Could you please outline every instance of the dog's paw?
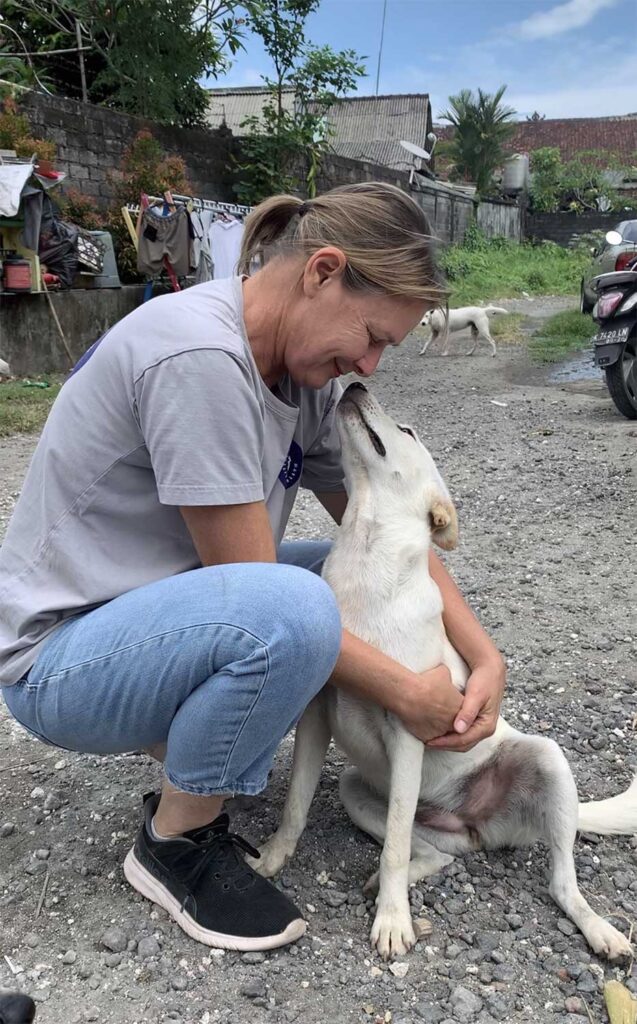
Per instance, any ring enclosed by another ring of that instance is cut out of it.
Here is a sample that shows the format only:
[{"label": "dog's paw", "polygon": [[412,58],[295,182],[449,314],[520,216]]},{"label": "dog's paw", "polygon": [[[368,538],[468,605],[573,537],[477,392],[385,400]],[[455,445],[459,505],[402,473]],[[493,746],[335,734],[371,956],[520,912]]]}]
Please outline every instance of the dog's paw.
[{"label": "dog's paw", "polygon": [[371,942],[373,946],[384,960],[404,955],[416,944],[416,937],[409,912],[409,910],[391,912],[379,911],[376,915],[371,932]]},{"label": "dog's paw", "polygon": [[598,918],[586,933],[587,940],[595,952],[611,960],[624,956],[633,957],[633,947],[626,937],[613,926],[602,918]]},{"label": "dog's paw", "polygon": [[255,871],[263,877],[270,878],[277,874],[284,866],[294,853],[294,847],[277,841],[276,837],[273,837],[260,848],[260,858],[258,859],[247,856],[246,861]]}]

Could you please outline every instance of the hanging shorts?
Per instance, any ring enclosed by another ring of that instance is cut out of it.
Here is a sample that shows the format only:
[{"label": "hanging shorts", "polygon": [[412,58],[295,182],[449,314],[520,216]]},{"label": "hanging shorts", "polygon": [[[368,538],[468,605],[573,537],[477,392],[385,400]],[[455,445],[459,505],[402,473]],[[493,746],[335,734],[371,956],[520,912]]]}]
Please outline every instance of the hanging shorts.
[{"label": "hanging shorts", "polygon": [[165,216],[157,215],[147,209],[142,211],[137,263],[138,270],[142,273],[154,276],[159,274],[164,267],[163,260],[167,257],[177,276],[182,278],[190,272],[190,240],[187,211],[185,207],[179,207],[176,212]]}]

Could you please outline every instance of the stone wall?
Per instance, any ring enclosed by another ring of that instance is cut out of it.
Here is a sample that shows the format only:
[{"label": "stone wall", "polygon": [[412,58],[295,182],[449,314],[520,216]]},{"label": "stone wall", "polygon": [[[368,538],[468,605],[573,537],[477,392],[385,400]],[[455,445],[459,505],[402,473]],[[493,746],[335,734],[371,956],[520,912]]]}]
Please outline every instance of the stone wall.
[{"label": "stone wall", "polygon": [[114,111],[107,108],[34,92],[24,92],[19,95],[19,106],[27,116],[35,136],[49,139],[57,144],[57,167],[68,174],[67,183],[96,199],[101,206],[107,206],[113,197],[111,176],[119,168],[125,151],[140,130],[149,128],[167,153],[180,156],[184,159],[194,194],[204,198],[232,202],[237,200],[232,188],[233,176],[231,157],[238,143],[227,130],[210,131],[189,129],[160,125]]},{"label": "stone wall", "polygon": [[568,213],[529,214],[526,219],[526,233],[527,237],[553,241],[562,246],[566,246],[578,236],[597,230],[606,232],[612,229],[621,221],[626,220],[637,219],[637,209],[608,213],[600,213],[594,212],[578,214]]}]

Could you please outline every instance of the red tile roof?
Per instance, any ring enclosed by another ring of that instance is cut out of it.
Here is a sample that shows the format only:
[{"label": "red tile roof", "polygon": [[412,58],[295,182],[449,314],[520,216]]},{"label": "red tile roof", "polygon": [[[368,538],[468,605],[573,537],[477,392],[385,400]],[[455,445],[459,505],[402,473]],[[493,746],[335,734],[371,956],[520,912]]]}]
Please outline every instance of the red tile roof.
[{"label": "red tile roof", "polygon": [[[596,150],[618,154],[621,160],[628,164],[637,164],[637,113],[629,115],[616,117],[551,119],[517,122],[516,133],[507,147],[512,153],[531,152],[539,148],[550,146],[560,148],[563,160],[568,160],[577,152],[585,150]],[[437,125],[433,128],[440,139],[451,139],[454,127],[448,125]]]}]

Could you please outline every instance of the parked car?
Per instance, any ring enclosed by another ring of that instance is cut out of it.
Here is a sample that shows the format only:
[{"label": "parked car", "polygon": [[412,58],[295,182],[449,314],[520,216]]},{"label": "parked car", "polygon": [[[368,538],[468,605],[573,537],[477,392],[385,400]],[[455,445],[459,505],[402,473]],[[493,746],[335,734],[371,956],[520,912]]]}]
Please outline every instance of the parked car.
[{"label": "parked car", "polygon": [[624,270],[627,265],[637,254],[637,220],[627,220],[619,223],[613,230],[622,236],[622,242],[615,244],[610,244],[605,238],[598,248],[593,250],[593,258],[582,279],[580,293],[580,309],[582,313],[591,313],[594,305],[597,300],[597,294],[592,285],[593,279],[604,273],[617,272]]}]

